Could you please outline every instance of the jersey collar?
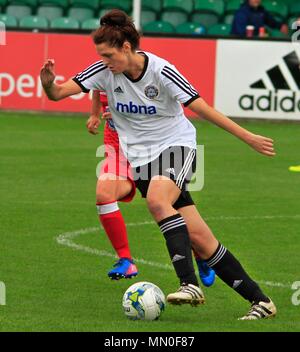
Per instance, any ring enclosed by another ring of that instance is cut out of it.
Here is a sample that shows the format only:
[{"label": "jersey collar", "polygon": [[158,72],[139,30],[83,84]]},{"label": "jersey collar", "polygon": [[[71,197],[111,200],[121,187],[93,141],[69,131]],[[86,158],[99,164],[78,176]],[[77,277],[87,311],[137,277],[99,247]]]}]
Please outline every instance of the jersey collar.
[{"label": "jersey collar", "polygon": [[143,52],[138,52],[138,54],[143,55],[145,58],[144,66],[143,70],[138,78],[134,79],[133,80],[130,76],[126,75],[127,74],[123,72],[123,73],[127,79],[131,80],[130,81],[135,83],[136,82],[140,81],[143,77],[144,76],[146,71],[148,67],[149,59],[147,55]]}]

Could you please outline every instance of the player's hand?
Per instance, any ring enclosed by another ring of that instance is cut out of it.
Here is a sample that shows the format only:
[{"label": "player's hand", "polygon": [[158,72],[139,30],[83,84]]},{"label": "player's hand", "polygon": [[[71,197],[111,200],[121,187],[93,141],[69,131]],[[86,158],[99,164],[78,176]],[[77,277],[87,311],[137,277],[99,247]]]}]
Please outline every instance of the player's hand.
[{"label": "player's hand", "polygon": [[260,153],[267,156],[275,156],[276,154],[274,148],[274,141],[271,139],[267,137],[262,136],[253,134],[251,134],[249,139],[247,143],[255,150]]},{"label": "player's hand", "polygon": [[51,87],[55,79],[55,75],[56,76],[54,71],[55,65],[55,63],[53,59],[48,59],[43,66],[40,72],[40,76],[42,84],[44,88]]},{"label": "player's hand", "polygon": [[108,112],[104,112],[102,115],[102,119],[104,120],[107,120],[112,118],[112,116],[111,112],[107,111]]},{"label": "player's hand", "polygon": [[100,118],[98,116],[92,115],[91,115],[87,121],[86,126],[88,130],[88,132],[94,135],[98,134],[99,132],[97,130],[101,122]]}]

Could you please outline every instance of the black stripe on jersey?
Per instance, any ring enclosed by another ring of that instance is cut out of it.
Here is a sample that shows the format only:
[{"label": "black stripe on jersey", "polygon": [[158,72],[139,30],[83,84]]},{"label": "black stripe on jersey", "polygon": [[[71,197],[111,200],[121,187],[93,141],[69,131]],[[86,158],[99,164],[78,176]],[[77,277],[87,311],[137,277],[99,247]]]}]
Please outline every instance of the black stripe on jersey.
[{"label": "black stripe on jersey", "polygon": [[79,78],[76,76],[75,78],[79,80],[77,81],[83,82],[89,78],[106,69],[107,69],[107,66],[103,66],[105,67],[100,67],[100,68],[91,72],[91,73],[84,77],[80,78]]},{"label": "black stripe on jersey", "polygon": [[199,96],[201,95],[197,95],[193,97],[187,101],[188,102],[183,103],[184,107],[186,107],[190,104],[195,100],[201,97]]},{"label": "black stripe on jersey", "polygon": [[108,67],[106,66],[105,66],[102,64],[92,69],[86,73],[84,74],[80,74],[76,75],[76,78],[81,81],[83,81],[97,73],[106,68]]},{"label": "black stripe on jersey", "polygon": [[75,77],[72,79],[76,84],[78,84],[84,93],[89,93],[90,90],[83,86],[81,82]]},{"label": "black stripe on jersey", "polygon": [[166,65],[163,69],[164,72],[164,70],[171,74],[173,77],[178,79],[186,88],[190,89],[192,93],[195,93],[192,95],[198,94],[198,93],[184,77],[179,74],[174,70],[171,68],[167,66]]},{"label": "black stripe on jersey", "polygon": [[192,97],[195,95],[193,94],[183,86],[176,80],[174,78],[164,71],[162,71],[161,74],[168,78],[175,84],[183,91],[187,94],[191,96]]},{"label": "black stripe on jersey", "polygon": [[103,62],[104,61],[99,61],[91,65],[83,71],[77,74],[78,78],[81,78],[82,75],[84,75],[92,70],[101,66],[104,65]]}]

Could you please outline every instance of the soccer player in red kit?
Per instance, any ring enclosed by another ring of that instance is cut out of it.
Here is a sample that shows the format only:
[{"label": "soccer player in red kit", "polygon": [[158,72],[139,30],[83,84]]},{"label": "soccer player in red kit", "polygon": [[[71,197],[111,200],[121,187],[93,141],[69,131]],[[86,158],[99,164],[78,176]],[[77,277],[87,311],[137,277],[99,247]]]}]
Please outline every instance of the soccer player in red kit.
[{"label": "soccer player in red kit", "polygon": [[[108,272],[108,276],[112,279],[117,280],[121,278],[130,278],[138,274],[138,270],[132,259],[129,246],[125,222],[116,200],[116,193],[120,192],[125,195],[120,201],[128,202],[132,200],[135,194],[136,189],[129,163],[123,154],[119,144],[119,138],[113,123],[113,119],[107,119],[105,124],[104,131],[105,158],[100,170],[100,174],[97,184],[97,209],[100,221],[109,239],[119,258],[112,270]],[[93,100],[91,116],[95,116],[99,117],[99,113],[102,109],[102,114],[107,113],[108,105],[107,97],[105,92],[93,91]],[[116,177],[112,181],[111,173]]]}]

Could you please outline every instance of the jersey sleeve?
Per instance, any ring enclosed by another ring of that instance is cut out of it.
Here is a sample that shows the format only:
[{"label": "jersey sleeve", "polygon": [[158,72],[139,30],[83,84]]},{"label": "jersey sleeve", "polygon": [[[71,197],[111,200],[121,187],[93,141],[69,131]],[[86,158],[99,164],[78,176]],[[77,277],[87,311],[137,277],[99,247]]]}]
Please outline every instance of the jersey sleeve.
[{"label": "jersey sleeve", "polygon": [[87,93],[91,90],[105,90],[104,84],[105,84],[106,79],[105,79],[107,71],[108,71],[107,67],[102,61],[98,61],[87,68],[73,77],[73,81],[77,83],[81,88],[83,92]]},{"label": "jersey sleeve", "polygon": [[200,97],[199,93],[196,90],[180,72],[172,65],[165,65],[161,71],[161,76],[162,82],[164,86],[170,95],[174,97],[185,106],[188,106],[191,102]]}]

